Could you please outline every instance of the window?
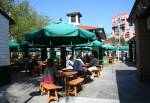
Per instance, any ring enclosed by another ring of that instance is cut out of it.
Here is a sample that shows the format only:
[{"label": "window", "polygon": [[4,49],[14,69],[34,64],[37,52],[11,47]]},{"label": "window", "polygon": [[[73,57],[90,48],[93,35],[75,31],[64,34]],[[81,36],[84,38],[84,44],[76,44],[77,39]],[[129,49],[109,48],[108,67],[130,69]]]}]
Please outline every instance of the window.
[{"label": "window", "polygon": [[121,24],[123,25],[120,25],[120,28],[123,33],[125,30],[125,24]]},{"label": "window", "polygon": [[75,16],[71,16],[71,22],[76,22],[76,17]]},{"label": "window", "polygon": [[130,34],[125,34],[125,38],[129,38],[130,36]]},{"label": "window", "polygon": [[122,22],[126,20],[125,19],[121,19]]}]

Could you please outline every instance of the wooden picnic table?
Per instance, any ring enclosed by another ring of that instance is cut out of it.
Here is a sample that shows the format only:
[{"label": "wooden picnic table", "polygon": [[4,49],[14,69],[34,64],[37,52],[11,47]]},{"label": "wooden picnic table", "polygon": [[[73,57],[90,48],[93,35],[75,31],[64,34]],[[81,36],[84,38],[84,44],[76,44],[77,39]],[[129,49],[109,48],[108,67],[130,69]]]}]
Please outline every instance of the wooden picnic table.
[{"label": "wooden picnic table", "polygon": [[73,76],[77,74],[77,72],[75,71],[67,71],[63,72],[63,75],[66,76]]},{"label": "wooden picnic table", "polygon": [[71,75],[72,77],[76,75],[78,73],[75,71],[59,71],[60,73],[60,77],[61,75],[64,79],[65,87],[65,95],[67,95],[68,86],[67,83],[69,81],[68,77],[69,79]]}]

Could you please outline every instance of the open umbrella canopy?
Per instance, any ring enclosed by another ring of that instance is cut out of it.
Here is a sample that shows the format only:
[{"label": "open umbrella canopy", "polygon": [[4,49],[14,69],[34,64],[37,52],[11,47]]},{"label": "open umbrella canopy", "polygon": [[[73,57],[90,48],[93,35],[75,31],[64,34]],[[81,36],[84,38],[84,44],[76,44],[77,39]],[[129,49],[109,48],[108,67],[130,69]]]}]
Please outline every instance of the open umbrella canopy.
[{"label": "open umbrella canopy", "polygon": [[86,50],[91,51],[92,49],[92,47],[76,47],[75,50]]},{"label": "open umbrella canopy", "polygon": [[19,44],[15,41],[9,41],[8,45],[9,45],[10,48],[18,48],[19,46]]},{"label": "open umbrella canopy", "polygon": [[78,46],[82,46],[93,47],[100,47],[102,44],[103,43],[97,40],[95,40],[91,42],[78,45]]},{"label": "open umbrella canopy", "polygon": [[33,45],[29,42],[27,41],[23,41],[19,43],[21,47],[26,47],[31,46]]},{"label": "open umbrella canopy", "polygon": [[120,45],[119,50],[124,51],[125,51],[129,50],[129,46],[127,45],[123,46],[121,46]]},{"label": "open umbrella canopy", "polygon": [[116,47],[108,44],[104,44],[103,43],[102,48],[107,49],[114,50],[118,49]]},{"label": "open umbrella canopy", "polygon": [[85,43],[89,41],[89,40],[91,41],[96,40],[96,34],[93,33],[82,29],[77,28],[77,27],[70,24],[65,23],[61,22],[57,22],[59,23],[53,23],[40,29],[27,34],[26,35],[26,40],[34,43],[35,44],[45,45],[56,46],[63,45],[78,44]]}]

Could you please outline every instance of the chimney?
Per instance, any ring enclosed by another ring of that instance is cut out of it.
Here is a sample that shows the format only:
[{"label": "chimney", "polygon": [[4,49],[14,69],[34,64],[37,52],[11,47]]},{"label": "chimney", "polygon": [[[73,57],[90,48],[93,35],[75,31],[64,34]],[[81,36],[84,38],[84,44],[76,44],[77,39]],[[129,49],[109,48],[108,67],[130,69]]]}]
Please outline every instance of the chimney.
[{"label": "chimney", "polygon": [[81,17],[83,16],[79,13],[81,12],[71,12],[73,13],[69,13],[67,14],[68,18],[68,22],[69,24],[78,25],[80,24],[80,17]]}]

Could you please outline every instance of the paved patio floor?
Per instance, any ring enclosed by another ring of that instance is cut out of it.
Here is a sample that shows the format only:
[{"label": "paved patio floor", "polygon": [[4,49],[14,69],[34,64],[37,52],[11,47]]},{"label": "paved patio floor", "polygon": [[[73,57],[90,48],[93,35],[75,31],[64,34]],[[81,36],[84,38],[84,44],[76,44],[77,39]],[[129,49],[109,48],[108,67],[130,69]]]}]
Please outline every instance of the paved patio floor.
[{"label": "paved patio floor", "polygon": [[[150,103],[150,84],[146,83],[139,82],[136,78],[136,69],[134,66],[125,64],[123,63],[115,63],[117,64],[110,65],[104,68],[103,72],[101,74],[100,78],[95,78],[88,83],[87,82],[84,86],[84,90],[83,90],[79,92],[77,97],[72,96],[64,97],[60,97],[60,99],[59,103]],[[26,77],[25,78],[24,73],[20,73],[22,74],[18,74],[15,78],[17,77],[17,79],[13,80],[11,84],[1,87],[0,88],[0,103],[47,103],[47,95],[41,96],[39,92],[39,85],[41,77],[34,78]],[[55,103],[55,101],[51,102]]]}]

